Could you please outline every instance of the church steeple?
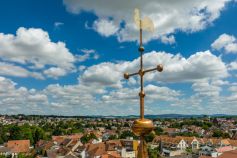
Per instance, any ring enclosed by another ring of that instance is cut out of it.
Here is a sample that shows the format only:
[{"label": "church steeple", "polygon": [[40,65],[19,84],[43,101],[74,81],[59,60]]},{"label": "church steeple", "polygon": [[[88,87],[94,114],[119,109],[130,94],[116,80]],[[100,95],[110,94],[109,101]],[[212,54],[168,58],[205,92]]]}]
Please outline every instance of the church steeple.
[{"label": "church steeple", "polygon": [[124,76],[125,79],[130,79],[128,78],[135,75],[139,75],[140,77],[140,90],[139,94],[140,100],[140,118],[134,121],[132,128],[134,134],[135,134],[140,137],[140,144],[138,154],[138,158],[147,158],[148,156],[145,139],[144,140],[145,135],[149,134],[154,128],[152,120],[146,119],[145,120],[144,113],[144,100],[145,96],[144,87],[144,82],[143,78],[146,73],[156,70],[160,72],[163,71],[163,66],[160,64],[155,68],[144,70],[143,67],[143,53],[145,49],[144,48],[142,42],[142,37],[143,29],[152,31],[154,30],[154,26],[152,21],[150,18],[146,17],[142,19],[140,18],[139,11],[138,9],[135,9],[135,14],[134,19],[136,24],[139,28],[140,32],[140,36],[139,40],[140,42],[139,46],[140,58],[140,68],[137,72],[129,74],[130,73],[125,73]]}]

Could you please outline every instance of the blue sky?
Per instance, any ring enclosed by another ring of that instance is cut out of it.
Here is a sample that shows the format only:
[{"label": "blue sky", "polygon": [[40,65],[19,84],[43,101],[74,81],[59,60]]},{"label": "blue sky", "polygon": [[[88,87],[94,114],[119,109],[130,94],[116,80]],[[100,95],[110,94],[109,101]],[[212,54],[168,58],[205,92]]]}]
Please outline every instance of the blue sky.
[{"label": "blue sky", "polygon": [[123,73],[137,71],[138,67],[138,30],[133,21],[133,12],[135,8],[139,8],[143,17],[147,16],[152,19],[155,27],[155,32],[144,32],[144,42],[145,52],[144,56],[146,69],[159,64],[164,64],[164,72],[160,73],[154,72],[146,76],[145,89],[147,94],[145,108],[146,114],[162,114],[169,113],[192,114],[211,114],[216,113],[237,114],[237,81],[237,34],[236,27],[237,3],[233,0],[212,1],[208,0],[194,1],[185,0],[179,1],[148,1],[141,0],[134,2],[101,0],[97,1],[87,0],[69,0],[33,1],[27,0],[13,1],[9,0],[0,2],[0,106],[0,114],[18,114],[16,113],[35,114],[86,115],[121,115],[138,114],[139,104],[137,94],[139,90],[139,79],[135,77],[127,81],[123,79]]}]

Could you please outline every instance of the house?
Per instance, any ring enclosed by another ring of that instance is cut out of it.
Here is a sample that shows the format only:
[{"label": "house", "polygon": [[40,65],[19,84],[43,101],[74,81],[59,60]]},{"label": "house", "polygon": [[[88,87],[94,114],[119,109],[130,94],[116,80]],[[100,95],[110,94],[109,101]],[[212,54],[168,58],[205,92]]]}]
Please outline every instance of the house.
[{"label": "house", "polygon": [[102,138],[98,138],[96,139],[92,139],[91,142],[93,144],[101,143],[102,142]]},{"label": "house", "polygon": [[111,141],[106,141],[105,143],[106,147],[106,151],[117,151],[122,149],[122,144],[120,140],[109,140]]},{"label": "house", "polygon": [[216,158],[236,158],[237,156],[237,150],[231,150],[233,151],[229,151],[225,152]]},{"label": "house", "polygon": [[116,153],[118,152],[113,151],[111,152],[107,152],[107,153],[102,155],[101,158],[123,158],[119,155],[121,154]]},{"label": "house", "polygon": [[237,140],[237,133],[236,130],[232,137],[232,139]]},{"label": "house", "polygon": [[108,140],[110,136],[118,136],[117,132],[114,130],[107,130],[103,133],[102,138],[103,142],[104,141]]},{"label": "house", "polygon": [[128,151],[137,151],[138,147],[139,144],[137,140],[127,139],[121,139],[121,143],[124,148]]},{"label": "house", "polygon": [[169,134],[167,135],[172,136],[178,133],[179,131],[180,133],[180,130],[176,128],[165,128],[164,127],[163,132]]},{"label": "house", "polygon": [[11,155],[11,150],[9,148],[2,146],[0,148],[0,155],[7,156]]},{"label": "house", "polygon": [[231,146],[222,146],[215,148],[212,146],[204,145],[206,146],[201,147],[201,151],[200,149],[199,154],[200,155],[208,156],[217,157],[223,153],[234,150],[235,149]]},{"label": "house", "polygon": [[136,158],[137,153],[134,151],[127,151],[126,148],[122,148],[121,153],[122,158]]},{"label": "house", "polygon": [[71,150],[65,147],[60,147],[56,149],[51,148],[53,149],[51,149],[47,150],[47,157],[50,158],[62,158],[68,155],[75,156],[76,156],[74,152],[70,151]]},{"label": "house", "polygon": [[74,151],[79,147],[84,145],[80,142],[82,141],[77,140],[73,140],[73,141],[69,143],[66,147],[68,147],[71,151],[75,152]]},{"label": "house", "polygon": [[107,146],[110,144],[100,143],[96,143],[98,144],[89,144],[86,150],[84,157],[82,155],[82,158],[108,158],[106,157],[111,158],[119,158],[121,157],[119,152],[116,150],[115,149],[115,148]]},{"label": "house", "polygon": [[63,146],[67,147],[74,141],[72,139],[68,138],[67,138],[63,140],[60,145]]},{"label": "house", "polygon": [[182,137],[172,137],[164,135],[160,136],[156,136],[153,140],[152,144],[154,144],[158,145],[160,149],[161,149],[163,154],[167,156],[171,156],[182,155],[180,154],[185,153],[185,149],[189,146],[188,145]]},{"label": "house", "polygon": [[124,158],[136,158],[137,155],[138,141],[136,140],[122,139],[124,140],[110,140],[110,141],[93,144],[92,143],[84,145],[86,146],[85,153],[84,157],[82,155],[82,158],[119,158],[123,157]]},{"label": "house", "polygon": [[20,153],[29,153],[30,149],[30,140],[10,140],[12,141],[8,141],[7,144],[7,148],[9,148],[11,152],[13,157],[18,155]]},{"label": "house", "polygon": [[234,140],[230,139],[228,140],[231,146],[235,149],[237,149],[237,140]]},{"label": "house", "polygon": [[176,138],[179,138],[184,140],[188,145],[188,147],[189,147],[194,151],[199,149],[200,148],[200,144],[197,138],[195,137],[188,137],[180,136],[176,136]]},{"label": "house", "polygon": [[74,153],[70,151],[71,152],[68,152],[64,158],[78,158],[78,156]]},{"label": "house", "polygon": [[57,150],[55,149],[51,150],[47,150],[47,157],[50,158],[56,158],[57,156]]},{"label": "house", "polygon": [[210,156],[199,156],[199,158],[213,158]]},{"label": "house", "polygon": [[74,151],[75,155],[79,156],[77,157],[88,158],[103,158],[101,157],[108,158],[120,158],[121,153],[122,145],[120,141],[121,140],[109,140],[111,141],[96,143],[97,144],[89,143],[88,143],[82,146],[78,146]]},{"label": "house", "polygon": [[94,158],[98,158],[102,155],[106,153],[105,148],[105,144],[103,143],[98,143],[96,144],[89,144],[86,150],[86,152],[85,156],[87,157]]},{"label": "house", "polygon": [[80,133],[78,134],[68,135],[56,136],[52,136],[52,140],[58,144],[60,144],[66,139],[78,140],[84,135]]},{"label": "house", "polygon": [[53,145],[54,147],[54,145],[53,141],[40,140],[36,143],[35,147],[37,154],[44,155],[46,155],[46,151],[49,150]]},{"label": "house", "polygon": [[69,138],[65,138],[63,142],[60,143],[62,144],[55,144],[48,149],[47,152],[47,156],[53,158],[56,156],[57,157],[78,157],[86,154],[83,153],[84,149],[83,147],[83,150],[79,150],[83,145],[80,141],[80,140],[73,139]]},{"label": "house", "polygon": [[153,141],[152,143],[155,144],[160,144],[158,143],[162,142],[164,148],[165,146],[168,147],[175,149],[185,150],[188,146],[188,144],[184,141],[183,137],[179,136],[175,137],[165,136],[167,135],[162,135],[160,136],[156,136]]},{"label": "house", "polygon": [[200,144],[204,146],[205,145],[216,147],[220,147],[232,145],[230,143],[230,139],[224,139],[210,138],[197,138],[200,143]]},{"label": "house", "polygon": [[199,155],[202,156],[208,156],[212,155],[212,154],[214,151],[215,150],[211,147],[207,145],[200,147]]},{"label": "house", "polygon": [[128,139],[122,139],[121,142],[122,146],[121,155],[123,158],[136,158],[137,156],[137,152],[139,144],[140,143],[136,140]]},{"label": "house", "polygon": [[215,148],[215,151],[219,153],[224,153],[225,152],[234,150],[232,146],[225,146],[223,147]]},{"label": "house", "polygon": [[55,144],[60,144],[64,141],[65,137],[66,136],[52,136],[52,139]]},{"label": "house", "polygon": [[105,128],[103,127],[98,127],[96,128],[100,131],[98,132],[104,132],[105,130]]},{"label": "house", "polygon": [[86,146],[84,145],[80,146],[80,145],[73,151],[78,157],[85,158],[86,156]]}]

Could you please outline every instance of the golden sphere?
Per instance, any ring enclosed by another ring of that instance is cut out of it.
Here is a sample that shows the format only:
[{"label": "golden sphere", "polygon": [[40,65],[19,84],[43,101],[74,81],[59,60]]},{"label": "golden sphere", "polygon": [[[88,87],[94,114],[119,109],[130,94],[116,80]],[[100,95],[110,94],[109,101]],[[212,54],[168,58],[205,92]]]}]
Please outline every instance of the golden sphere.
[{"label": "golden sphere", "polygon": [[141,52],[144,52],[144,47],[140,46],[138,50]]},{"label": "golden sphere", "polygon": [[142,90],[139,94],[140,97],[145,97],[145,92],[143,91]]},{"label": "golden sphere", "polygon": [[129,74],[128,73],[124,73],[124,77],[125,79],[129,79]]},{"label": "golden sphere", "polygon": [[164,65],[160,64],[158,65],[157,66],[157,71],[162,72],[163,70],[163,66]]},{"label": "golden sphere", "polygon": [[147,119],[136,119],[133,124],[132,126],[132,130],[134,134],[138,136],[145,135],[149,134],[154,128],[153,123],[151,120]]}]

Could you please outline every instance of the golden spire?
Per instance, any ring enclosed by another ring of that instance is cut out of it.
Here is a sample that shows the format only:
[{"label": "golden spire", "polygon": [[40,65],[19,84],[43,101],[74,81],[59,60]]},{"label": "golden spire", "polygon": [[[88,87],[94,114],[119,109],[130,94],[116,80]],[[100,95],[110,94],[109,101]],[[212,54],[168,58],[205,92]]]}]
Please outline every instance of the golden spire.
[{"label": "golden spire", "polygon": [[135,9],[134,13],[134,20],[136,24],[139,28],[140,30],[140,43],[139,47],[140,57],[140,68],[138,72],[129,74],[130,73],[125,73],[124,76],[125,79],[129,79],[130,76],[139,75],[140,77],[140,90],[139,94],[140,100],[140,118],[135,120],[132,127],[132,130],[134,134],[140,137],[140,142],[138,154],[138,158],[147,158],[148,156],[147,150],[146,143],[144,139],[145,135],[149,134],[154,128],[152,120],[146,119],[144,117],[144,100],[145,96],[144,87],[144,82],[143,78],[146,73],[149,72],[156,70],[160,72],[163,71],[163,66],[160,64],[155,68],[144,70],[143,67],[143,56],[144,48],[142,45],[142,33],[143,29],[147,30],[152,31],[154,30],[154,26],[152,21],[150,18],[146,17],[142,19],[140,18],[139,11],[138,9]]}]

